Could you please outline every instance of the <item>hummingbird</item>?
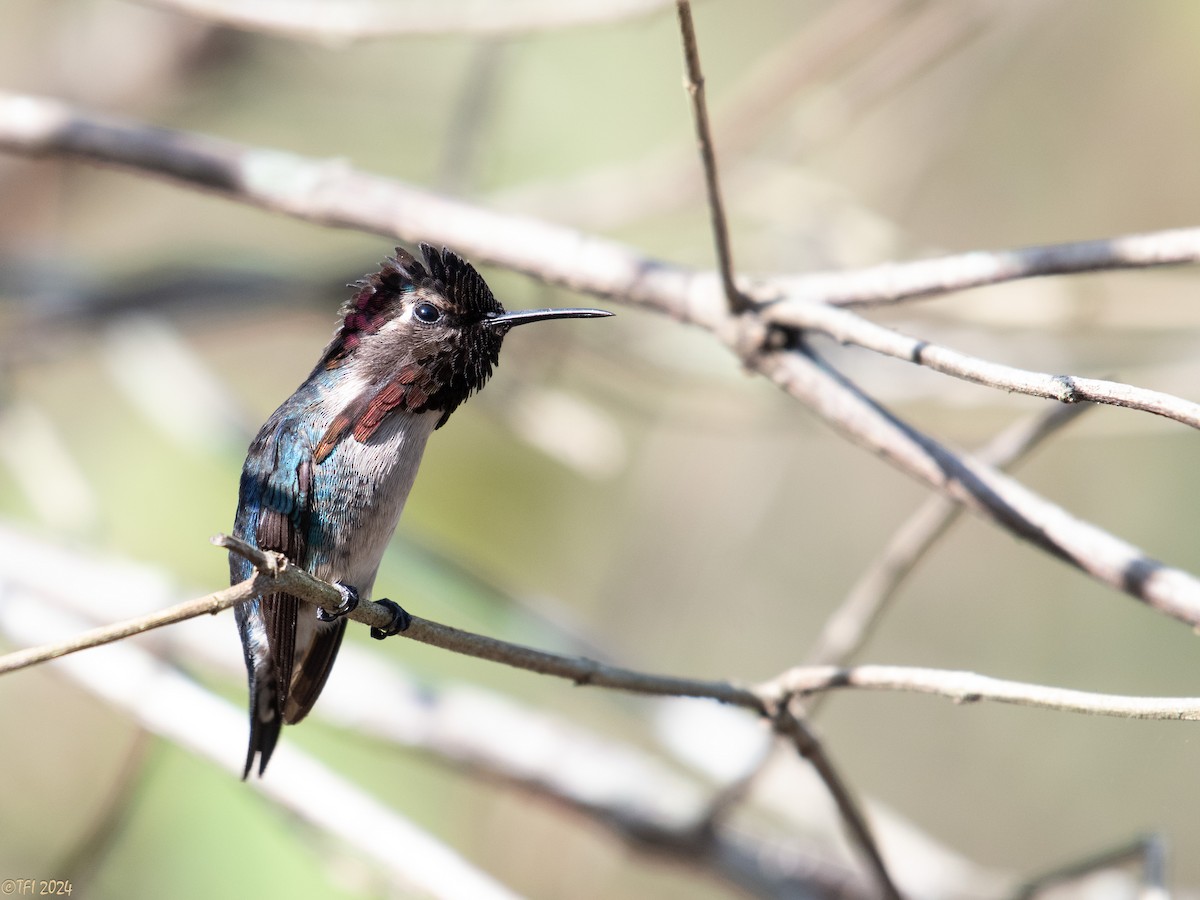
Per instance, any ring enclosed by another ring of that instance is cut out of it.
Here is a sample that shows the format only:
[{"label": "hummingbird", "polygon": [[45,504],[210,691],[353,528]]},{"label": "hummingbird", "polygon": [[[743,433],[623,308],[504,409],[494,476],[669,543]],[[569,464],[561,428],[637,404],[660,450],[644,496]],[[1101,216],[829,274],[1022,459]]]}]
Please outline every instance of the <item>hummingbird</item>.
[{"label": "hummingbird", "polygon": [[[284,725],[299,723],[313,707],[334,664],[346,627],[346,615],[371,594],[377,571],[414,482],[429,435],[490,378],[506,333],[515,326],[554,319],[611,316],[599,309],[540,309],[506,312],[476,269],[453,251],[420,244],[424,264],[400,247],[377,271],[350,285],[353,293],[339,311],[340,323],[310,375],[268,419],[249,447],[240,482],[234,535],[263,550],[281,552],[291,563],[338,587],[342,600],[336,609],[317,608],[285,593],[266,593],[234,607],[248,673],[250,733],[243,780],[257,762],[262,776]],[[371,628],[371,636],[380,640],[406,629],[412,619],[398,604],[383,598],[393,617],[387,628]],[[249,561],[230,553],[231,584],[243,581],[253,573]]]}]

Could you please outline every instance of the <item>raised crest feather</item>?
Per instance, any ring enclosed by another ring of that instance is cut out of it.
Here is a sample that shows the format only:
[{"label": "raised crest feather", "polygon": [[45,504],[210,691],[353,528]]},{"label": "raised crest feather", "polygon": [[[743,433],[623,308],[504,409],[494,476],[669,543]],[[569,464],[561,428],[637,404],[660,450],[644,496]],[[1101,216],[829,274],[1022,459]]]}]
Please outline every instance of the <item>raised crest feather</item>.
[{"label": "raised crest feather", "polygon": [[[379,270],[352,284],[353,294],[341,307],[341,324],[317,367],[325,371],[342,368],[353,355],[368,385],[336,414],[313,449],[314,462],[323,463],[342,440],[368,441],[390,414],[397,410],[419,413],[431,410],[441,411],[440,425],[472,393],[486,383],[498,356],[501,335],[479,326],[485,318],[504,314],[504,309],[475,268],[452,250],[419,244],[423,262],[402,247],[381,263]],[[376,341],[366,356],[359,348],[418,302],[430,302],[444,315],[436,330],[418,324],[389,349]]]}]

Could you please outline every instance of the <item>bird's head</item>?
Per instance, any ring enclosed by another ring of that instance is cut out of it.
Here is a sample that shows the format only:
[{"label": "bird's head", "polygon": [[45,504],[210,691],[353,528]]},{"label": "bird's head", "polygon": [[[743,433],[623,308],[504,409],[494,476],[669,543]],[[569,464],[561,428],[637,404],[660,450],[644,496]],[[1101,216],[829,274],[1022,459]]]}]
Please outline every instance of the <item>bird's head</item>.
[{"label": "bird's head", "polygon": [[[398,408],[411,412],[440,411],[439,427],[459,405],[488,381],[505,336],[513,326],[550,319],[604,317],[612,314],[598,309],[541,309],[506,312],[475,268],[452,251],[421,244],[424,264],[402,248],[383,262],[381,270],[353,284],[356,293],[342,306],[340,326],[317,367],[317,371],[350,368],[369,385],[368,409],[353,411],[355,420],[373,410],[366,433],[372,432],[385,415]],[[361,426],[353,428],[356,435],[365,429]]]}]

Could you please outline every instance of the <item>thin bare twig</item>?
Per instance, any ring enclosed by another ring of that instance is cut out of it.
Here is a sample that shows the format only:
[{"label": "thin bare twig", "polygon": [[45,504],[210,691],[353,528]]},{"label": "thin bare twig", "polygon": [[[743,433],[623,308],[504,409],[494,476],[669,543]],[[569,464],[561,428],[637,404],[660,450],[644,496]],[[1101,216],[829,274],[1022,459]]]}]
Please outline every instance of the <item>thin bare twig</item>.
[{"label": "thin bare twig", "polygon": [[[581,686],[594,686],[648,695],[706,698],[766,715],[789,696],[846,688],[926,693],[961,702],[988,700],[1060,711],[1138,719],[1200,720],[1200,698],[1133,697],[1063,689],[993,678],[968,672],[893,666],[800,666],[753,688],[725,682],[656,675],[603,664],[588,659],[551,653],[446,626],[414,616],[412,625],[402,636],[461,654],[575,682]],[[0,656],[0,673],[11,672],[183,620],[232,606],[245,595],[284,590],[310,604],[332,606],[340,596],[333,586],[294,566],[284,565],[275,576],[263,571],[225,591],[84,634],[97,636],[85,642],[79,636]],[[386,627],[390,622],[390,609],[365,600],[348,618],[373,627]],[[274,565],[273,554],[266,554],[236,539],[222,536],[219,544],[244,555],[258,566]]]},{"label": "thin bare twig", "polygon": [[[539,673],[569,678],[579,685],[593,685],[643,693],[712,698],[742,706],[763,714],[774,708],[775,727],[792,739],[801,755],[811,763],[833,797],[856,845],[864,855],[884,894],[890,900],[899,896],[886,869],[865,819],[847,786],[837,773],[815,736],[782,705],[768,707],[755,693],[720,682],[704,682],[646,674],[578,658],[570,658],[488,638],[414,618],[405,635],[421,642]],[[238,539],[222,535],[212,541],[246,558],[264,573],[280,571],[278,558]],[[329,606],[337,589],[312,577],[312,588],[321,587],[318,602]],[[386,608],[374,603],[367,603],[363,620],[351,612],[353,618],[383,627],[367,620],[387,616]],[[290,571],[294,577],[305,573],[294,567],[284,565],[282,571]]]},{"label": "thin bare twig", "polygon": [[751,303],[739,290],[735,282],[729,234],[720,189],[713,142],[709,124],[704,83],[691,9],[690,0],[677,0],[677,9],[685,60],[685,86],[691,99],[693,115],[705,180],[712,232],[723,289],[730,311],[736,315],[751,308]]},{"label": "thin bare twig", "polygon": [[[881,555],[864,571],[841,604],[827,620],[807,658],[806,666],[843,666],[864,645],[896,591],[915,566],[964,510],[961,504],[940,496],[933,496],[900,527]],[[979,451],[978,458],[1003,470],[1028,453],[1049,436],[1092,406],[1078,405],[1057,407],[1018,422],[1001,433]],[[722,787],[710,803],[698,827],[713,828],[746,796],[768,767],[778,757],[776,744],[772,744],[742,775]],[[804,713],[810,720],[831,694],[824,692],[805,698]]]},{"label": "thin bare twig", "polygon": [[[660,695],[708,697],[766,714],[768,708],[753,692],[722,682],[707,682],[647,674],[578,658],[566,657],[469,633],[414,617],[404,635],[418,641],[480,658],[532,671],[572,679],[575,683]],[[336,588],[295,567],[275,553],[265,552],[239,539],[219,534],[212,542],[252,561],[257,574],[222,593],[229,596],[203,598],[150,617],[154,627],[220,609],[263,592],[284,590],[313,605],[333,606],[338,595]],[[880,875],[882,863],[863,815],[812,736],[800,751],[812,763],[846,817],[847,826],[890,897],[897,896],[885,871]],[[0,674],[147,630],[140,622],[89,632],[83,639],[73,639],[10,655],[18,658],[0,657]],[[375,627],[386,627],[391,615],[385,606],[364,600],[349,617]],[[796,724],[786,731],[794,740],[806,729]]]},{"label": "thin bare twig", "polygon": [[1142,889],[1139,894],[1140,900],[1165,900],[1169,895],[1166,889],[1165,848],[1162,838],[1155,834],[1150,834],[1138,838],[1131,842],[1064,865],[1034,877],[1021,886],[1014,896],[1014,900],[1028,900],[1062,884],[1082,878],[1103,870],[1125,865],[1131,862],[1140,862],[1142,866]]},{"label": "thin bare twig", "polygon": [[[881,879],[878,852],[855,802],[806,727],[786,707],[792,698],[819,691],[845,687],[925,692],[947,696],[959,702],[989,699],[1062,710],[1139,718],[1200,719],[1200,699],[1116,697],[1005,681],[971,673],[875,666],[840,669],[832,667],[797,668],[754,688],[740,688],[727,683],[658,676],[598,664],[589,660],[556,655],[476,635],[415,618],[407,637],[465,654],[587,684],[649,694],[707,697],[772,716],[776,726],[813,764],[835,798],[856,841]],[[336,588],[237,539],[219,536],[214,542],[250,559],[260,571],[237,587],[256,592],[284,589],[309,603],[329,605],[338,599]],[[366,601],[350,616],[363,623],[379,626],[386,624],[388,609]],[[146,630],[148,620],[164,625],[168,617],[159,613],[107,631],[111,641]],[[66,640],[27,655],[44,661],[81,647],[79,640]],[[213,598],[188,605],[192,617],[212,610]],[[0,657],[0,672],[14,668],[6,658]],[[179,620],[179,612],[169,618]]]},{"label": "thin bare twig", "polygon": [[[674,816],[649,799],[654,792],[672,796],[674,771],[660,764],[649,772],[635,803],[608,798],[593,780],[562,777],[572,766],[555,767],[528,755],[529,745],[509,732],[476,735],[480,714],[493,723],[495,713],[475,696],[455,705],[462,718],[449,729],[451,746],[409,741],[407,745],[433,752],[438,761],[572,810],[609,831],[633,850],[717,877],[764,900],[867,900],[872,894],[862,879],[845,865],[824,859],[815,846],[783,852],[774,842],[729,831],[701,836],[687,826],[687,816]],[[248,785],[323,833],[345,839],[362,858],[373,862],[403,894],[419,884],[421,896],[511,898],[511,894],[436,839],[289,742],[278,748],[267,778],[251,780]],[[144,728],[240,777],[242,764],[237,747],[245,726],[244,712],[191,680],[186,674],[127,642],[104,654],[69,657],[55,664],[84,690],[128,714]],[[622,745],[598,740],[583,733],[571,749],[598,754],[612,777],[620,768]],[[47,616],[43,622],[21,614],[19,630],[5,630],[9,637],[46,640],[60,625],[61,616]],[[418,718],[417,732],[423,734],[421,718],[439,703],[423,686],[407,710]],[[379,709],[379,698],[390,694],[373,682],[371,727],[390,713]],[[516,720],[544,740],[546,722]],[[486,748],[486,754],[461,753],[463,742]],[[0,625],[14,625],[6,620],[12,605],[0,611]],[[377,739],[387,732],[369,727],[362,731]],[[473,876],[488,880],[482,885],[471,885]],[[361,686],[347,692],[362,698]],[[396,845],[411,852],[396,853]]]},{"label": "thin bare twig", "polygon": [[755,687],[754,692],[765,701],[780,701],[794,695],[806,696],[817,692],[845,688],[934,694],[961,704],[985,700],[1059,711],[1124,718],[1190,721],[1200,720],[1200,697],[1161,698],[1113,695],[1059,688],[995,678],[970,672],[897,666],[863,665],[845,668],[829,666],[798,667]]},{"label": "thin bare twig", "polygon": [[826,753],[822,743],[800,715],[794,714],[785,702],[780,708],[774,723],[777,732],[791,740],[797,752],[813,766],[832,796],[854,843],[864,855],[884,897],[888,900],[900,900],[900,894],[879,851],[870,828],[853,795]]},{"label": "thin bare twig", "polygon": [[[897,896],[862,814],[849,791],[809,729],[787,708],[793,699],[817,691],[845,687],[916,691],[946,695],[960,702],[988,699],[1066,710],[1139,718],[1200,719],[1200,699],[1114,697],[1003,681],[969,673],[873,666],[844,669],[825,667],[794,669],[751,690],[724,683],[662,677],[599,665],[588,660],[559,656],[414,619],[407,636],[451,650],[588,684],[643,693],[706,697],[741,706],[771,717],[780,733],[791,739],[799,752],[811,761],[834,798],[847,825],[888,897]],[[259,591],[284,589],[307,602],[328,605],[338,599],[336,588],[235,538],[219,537],[214,542],[250,559],[260,571],[237,587]],[[383,625],[390,614],[387,609],[366,601],[351,616],[367,624]],[[164,625],[166,618],[160,613],[108,631],[110,639],[143,631],[147,620]],[[81,645],[78,640],[70,639],[45,646],[49,649],[31,655],[47,661]],[[202,602],[190,604],[192,616],[211,611],[213,600],[205,597]],[[672,854],[693,852],[696,848],[686,842],[673,847]],[[641,833],[637,841],[666,840]],[[6,658],[0,657],[0,671],[8,670]],[[703,831],[689,830],[696,838],[705,840]],[[265,582],[254,586],[260,576]]]},{"label": "thin bare twig", "polygon": [[1069,403],[1088,401],[1149,412],[1200,429],[1200,404],[1164,393],[1106,380],[1025,370],[984,360],[917,338],[913,338],[865,319],[851,311],[820,303],[789,303],[766,307],[764,317],[777,324],[822,332],[838,341],[929,368],[938,372],[988,387]]},{"label": "thin bare twig", "polygon": [[1200,228],[1187,228],[1108,238],[995,251],[975,251],[930,259],[888,264],[844,272],[816,273],[773,279],[770,286],[787,306],[814,301],[841,306],[884,304],[1032,278],[1072,274],[1200,263]]},{"label": "thin bare twig", "polygon": [[[660,260],[646,259],[629,247],[567,228],[452,201],[395,181],[358,172],[341,162],[318,160],[273,150],[248,147],[202,135],[141,126],[78,113],[58,101],[0,91],[0,150],[29,155],[63,155],[171,179],[187,187],[216,191],[234,200],[317,223],[361,230],[412,241],[427,238],[453,245],[475,258],[525,272],[544,281],[602,297],[620,297],[714,329],[721,321],[708,275]],[[833,305],[886,302],[949,292],[1025,278],[1200,262],[1200,227],[1004,251],[984,251],[837,273],[756,278],[753,295],[782,316],[784,307],[816,301]]]},{"label": "thin bare twig", "polygon": [[0,675],[15,671],[83,650],[96,647],[205,614],[215,614],[260,594],[270,583],[271,576],[258,572],[248,580],[198,599],[185,602],[159,612],[90,630],[63,641],[13,652],[0,656]]}]

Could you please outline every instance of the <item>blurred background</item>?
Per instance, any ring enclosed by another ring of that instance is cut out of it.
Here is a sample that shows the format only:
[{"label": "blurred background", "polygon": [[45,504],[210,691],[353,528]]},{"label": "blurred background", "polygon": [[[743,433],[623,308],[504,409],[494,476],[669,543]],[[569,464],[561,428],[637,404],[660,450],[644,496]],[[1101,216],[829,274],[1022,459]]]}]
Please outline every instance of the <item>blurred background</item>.
[{"label": "blurred background", "polygon": [[[652,671],[753,683],[803,660],[822,623],[925,492],[881,461],[843,442],[771,385],[749,377],[706,334],[618,305],[616,320],[517,331],[490,386],[434,436],[377,587],[420,616],[549,649],[583,652]],[[695,11],[737,263],[742,272],[800,272],[1199,224],[1200,5],[1169,2],[702,0]],[[241,462],[253,431],[307,374],[331,333],[346,286],[393,250],[383,238],[318,227],[144,178],[60,161],[0,158],[0,575],[68,593],[112,599],[92,620],[119,619],[134,593],[158,606],[223,587],[228,565],[207,538],[231,527]],[[420,34],[338,43],[245,33],[155,6],[115,0],[6,0],[0,14],[0,89],[59,98],[86,110],[324,158],[498,208],[610,235],[658,257],[708,269],[713,256],[671,5],[584,27],[488,34]],[[378,896],[393,891],[351,848],[303,824],[205,757],[145,731],[139,721],[49,665],[0,678],[0,877],[73,878],[83,897]],[[1196,726],[1092,718],[895,694],[833,696],[816,723],[855,789],[988,872],[1029,874],[1154,831],[1170,842],[1173,886],[1200,885]],[[977,521],[965,519],[922,563],[861,661],[966,669],[1006,678],[1122,694],[1197,695],[1200,663],[1194,634]],[[545,897],[737,897],[724,882],[635,854],[597,824],[428,752],[365,737],[323,715],[328,696],[308,721],[282,735],[525,895]],[[1014,366],[1108,377],[1197,399],[1200,368],[1198,273],[1179,269],[1034,281],[966,293],[872,314],[908,332]],[[1200,496],[1197,436],[1182,426],[1125,410],[1092,410],[1019,469],[1029,486],[1172,565],[1200,571],[1194,519]],[[708,703],[660,702],[582,689],[399,641],[378,645],[353,628],[348,639],[431,696],[464,687],[486,689],[645,753],[708,791],[750,765],[764,736],[748,716],[711,721]],[[974,447],[1041,404],[818,342],[853,378],[901,415],[955,446]],[[245,688],[231,614],[136,640],[241,711]],[[593,303],[505,271],[483,273],[508,307]],[[796,761],[784,759],[741,814],[746,828],[775,826]],[[227,754],[239,765],[246,735],[233,732]],[[212,649],[189,656],[189,635]]]}]

